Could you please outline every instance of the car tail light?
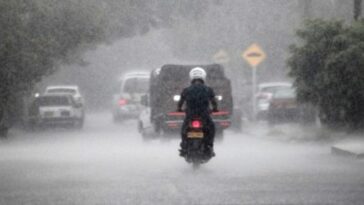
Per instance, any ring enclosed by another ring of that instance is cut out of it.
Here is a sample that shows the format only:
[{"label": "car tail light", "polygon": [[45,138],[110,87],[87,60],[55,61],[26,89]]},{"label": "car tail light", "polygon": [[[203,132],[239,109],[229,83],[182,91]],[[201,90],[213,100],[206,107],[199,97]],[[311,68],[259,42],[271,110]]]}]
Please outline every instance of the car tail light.
[{"label": "car tail light", "polygon": [[202,121],[197,120],[193,120],[191,124],[192,128],[201,128],[202,123],[200,122]]},{"label": "car tail light", "polygon": [[129,102],[125,99],[119,99],[118,104],[121,106],[123,106],[127,104]]},{"label": "car tail light", "polygon": [[174,122],[171,122],[167,123],[168,127],[171,128],[177,128],[178,126],[178,124]]},{"label": "car tail light", "polygon": [[272,96],[270,93],[262,93],[258,95],[257,98],[261,100],[270,100]]},{"label": "car tail light", "polygon": [[220,125],[223,127],[229,127],[230,126],[230,122],[226,121],[222,121],[221,123],[220,121]]}]

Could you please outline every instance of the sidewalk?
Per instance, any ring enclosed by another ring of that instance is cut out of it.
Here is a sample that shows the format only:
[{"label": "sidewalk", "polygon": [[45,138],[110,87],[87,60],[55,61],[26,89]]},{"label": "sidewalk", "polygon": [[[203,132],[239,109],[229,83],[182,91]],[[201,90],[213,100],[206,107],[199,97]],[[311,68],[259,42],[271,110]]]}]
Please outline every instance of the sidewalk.
[{"label": "sidewalk", "polygon": [[364,157],[364,137],[360,137],[362,138],[356,138],[348,140],[342,141],[344,142],[339,142],[332,146],[331,147],[331,153],[335,155],[352,157],[358,159],[363,159]]},{"label": "sidewalk", "polygon": [[265,122],[245,122],[243,128],[243,133],[256,137],[263,139],[279,141],[285,142],[302,143],[324,143],[331,148],[331,152],[333,155],[349,157],[357,159],[364,159],[364,136],[357,135],[353,136],[344,132],[336,132],[311,126],[304,126],[294,123],[289,123],[272,126],[267,125]]},{"label": "sidewalk", "polygon": [[272,126],[268,125],[264,120],[259,122],[245,122],[242,130],[245,133],[257,137],[278,141],[289,142],[322,142],[328,140],[329,133],[326,133],[321,129],[314,126],[303,126],[296,123],[285,123],[279,124]]}]

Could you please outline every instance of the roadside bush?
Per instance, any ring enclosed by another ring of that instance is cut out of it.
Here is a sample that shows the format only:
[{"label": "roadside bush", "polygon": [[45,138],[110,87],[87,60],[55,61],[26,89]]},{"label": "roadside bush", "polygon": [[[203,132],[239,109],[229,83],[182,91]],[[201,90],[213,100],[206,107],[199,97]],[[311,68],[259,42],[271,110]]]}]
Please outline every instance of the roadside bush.
[{"label": "roadside bush", "polygon": [[290,46],[291,56],[288,61],[288,65],[290,69],[289,75],[294,78],[294,84],[297,88],[298,101],[312,103],[318,107],[320,112],[320,117],[323,123],[332,128],[345,128],[357,130],[363,128],[364,122],[364,21],[359,21],[351,25],[345,25],[343,22],[337,21],[311,20],[306,22],[304,28],[297,31],[297,35],[300,39],[300,43]]},{"label": "roadside bush", "polygon": [[[0,102],[0,106],[12,116],[19,114],[19,107],[22,103],[22,97],[28,95],[32,89],[43,77],[56,71],[60,64],[71,63],[84,63],[80,58],[83,51],[103,42],[111,42],[116,39],[147,33],[153,27],[168,26],[173,16],[188,17],[191,13],[174,6],[174,1],[151,1],[139,0],[127,1],[105,0],[6,0],[0,0]],[[187,1],[177,4],[184,9],[193,6],[199,6],[204,9],[205,4]],[[199,14],[201,10],[196,10],[195,14]]]}]

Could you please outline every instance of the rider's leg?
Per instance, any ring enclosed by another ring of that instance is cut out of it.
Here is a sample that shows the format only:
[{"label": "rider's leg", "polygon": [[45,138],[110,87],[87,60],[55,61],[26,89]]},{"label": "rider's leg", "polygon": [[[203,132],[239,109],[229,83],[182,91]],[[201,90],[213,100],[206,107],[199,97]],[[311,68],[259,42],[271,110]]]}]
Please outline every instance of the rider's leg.
[{"label": "rider's leg", "polygon": [[213,148],[214,146],[215,127],[214,123],[211,118],[206,118],[209,120],[206,120],[206,139],[205,137],[206,141],[207,149],[208,149],[207,151],[213,156],[215,155],[214,152]]},{"label": "rider's leg", "polygon": [[181,139],[180,148],[181,146],[180,154],[182,155],[186,152],[187,146],[187,135],[188,123],[187,119],[185,119],[182,125],[181,132]]}]

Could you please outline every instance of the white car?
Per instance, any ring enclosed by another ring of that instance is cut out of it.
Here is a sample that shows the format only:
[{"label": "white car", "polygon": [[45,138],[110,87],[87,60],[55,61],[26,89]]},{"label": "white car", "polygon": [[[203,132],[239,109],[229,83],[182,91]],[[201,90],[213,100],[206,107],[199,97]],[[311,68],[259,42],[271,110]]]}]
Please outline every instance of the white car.
[{"label": "white car", "polygon": [[79,103],[75,102],[74,98],[70,95],[66,94],[48,94],[37,97],[30,108],[32,113],[31,120],[31,126],[39,126],[61,124],[66,124],[81,128],[83,126],[84,120],[83,107]]},{"label": "white car", "polygon": [[50,86],[46,87],[44,95],[45,94],[67,94],[72,95],[74,99],[77,103],[84,104],[84,100],[80,92],[80,90],[78,86],[76,85],[57,85],[55,86]]},{"label": "white car", "polygon": [[143,96],[142,95],[141,102],[143,108],[138,117],[138,131],[141,135],[144,141],[145,140],[149,140],[154,139],[158,137],[160,133],[157,132],[155,126],[151,121],[151,109],[149,105],[149,95],[147,94]]},{"label": "white car", "polygon": [[134,72],[126,73],[121,79],[119,83],[117,93],[113,97],[112,105],[112,109],[113,117],[114,121],[119,121],[125,119],[137,119],[142,109],[141,102],[141,97],[148,92],[149,84],[150,73],[146,71],[141,71],[139,72]]},{"label": "white car", "polygon": [[286,82],[271,82],[269,83],[262,83],[258,85],[258,90],[255,96],[256,100],[256,118],[259,119],[265,119],[269,108],[270,102],[273,96],[273,93],[280,89],[285,88],[290,88],[292,87],[292,83]]}]

